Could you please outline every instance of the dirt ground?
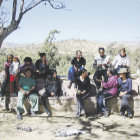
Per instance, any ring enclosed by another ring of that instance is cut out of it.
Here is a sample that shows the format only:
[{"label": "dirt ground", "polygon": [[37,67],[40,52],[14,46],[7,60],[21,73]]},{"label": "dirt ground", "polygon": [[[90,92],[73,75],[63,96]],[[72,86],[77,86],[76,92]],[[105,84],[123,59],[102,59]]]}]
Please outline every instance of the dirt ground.
[{"label": "dirt ground", "polygon": [[[116,140],[124,140],[128,139],[133,140],[140,140],[140,111],[137,111],[137,113],[135,113],[135,117],[133,119],[123,118],[118,114],[114,114],[107,118],[101,117],[103,118],[98,118],[95,116],[91,116],[87,118],[86,119],[83,115],[81,118],[76,118],[74,113],[68,112],[70,113],[62,113],[53,114],[53,117],[49,118],[47,118],[45,113],[40,115],[40,114],[34,117],[30,117],[25,115],[23,116],[23,120],[17,120],[15,114],[2,112],[0,114],[0,140],[33,140],[85,140],[97,140],[95,139],[104,140],[111,140],[109,139]],[[73,128],[79,129],[85,132],[85,134],[66,137],[56,137],[55,133],[53,133],[57,130],[64,129],[70,129]],[[32,130],[32,132],[28,132],[21,129],[16,129],[20,127],[21,128],[25,128],[30,127]]]}]

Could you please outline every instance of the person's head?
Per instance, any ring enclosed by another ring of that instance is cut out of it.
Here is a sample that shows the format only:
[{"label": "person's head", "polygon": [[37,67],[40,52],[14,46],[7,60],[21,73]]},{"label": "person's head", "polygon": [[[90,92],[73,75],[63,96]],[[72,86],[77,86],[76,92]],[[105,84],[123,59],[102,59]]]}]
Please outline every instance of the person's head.
[{"label": "person's head", "polygon": [[88,74],[86,69],[82,69],[81,71],[80,69],[80,76],[84,77],[83,78],[87,77]]},{"label": "person's head", "polygon": [[7,62],[8,62],[12,63],[13,59],[13,55],[12,54],[8,54],[10,55],[7,55]]},{"label": "person's head", "polygon": [[118,73],[119,73],[119,77],[123,79],[127,78],[127,74],[128,74],[127,68],[121,68]]},{"label": "person's head", "polygon": [[107,73],[107,74],[109,77],[115,75],[115,73],[114,69],[112,69],[108,68]]},{"label": "person's head", "polygon": [[46,53],[39,53],[39,55],[40,57],[43,62],[46,61]]},{"label": "person's head", "polygon": [[99,48],[99,53],[101,57],[104,57],[105,51],[105,49],[103,48]]},{"label": "person's head", "polygon": [[32,70],[29,68],[28,67],[25,71],[25,75],[28,79],[29,78],[32,76]]},{"label": "person's head", "polygon": [[24,60],[25,64],[28,65],[32,63],[32,61],[31,57],[26,57]]},{"label": "person's head", "polygon": [[82,53],[79,49],[78,51],[77,49],[76,54],[77,59],[80,59],[82,57]]},{"label": "person's head", "polygon": [[120,51],[120,55],[123,57],[127,56],[126,55],[126,51],[125,48],[122,48]]},{"label": "person's head", "polygon": [[17,56],[13,57],[13,62],[19,62],[19,60]]},{"label": "person's head", "polygon": [[51,77],[56,78],[57,76],[57,71],[55,70],[51,70],[50,73]]}]

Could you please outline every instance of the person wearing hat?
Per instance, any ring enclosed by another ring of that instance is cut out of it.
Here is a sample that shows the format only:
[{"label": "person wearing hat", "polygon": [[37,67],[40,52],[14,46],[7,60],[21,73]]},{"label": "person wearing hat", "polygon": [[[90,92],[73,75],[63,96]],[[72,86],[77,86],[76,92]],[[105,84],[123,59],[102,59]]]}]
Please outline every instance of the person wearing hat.
[{"label": "person wearing hat", "polygon": [[94,66],[92,67],[97,69],[93,77],[93,79],[98,90],[99,88],[100,90],[101,85],[102,77],[104,77],[104,81],[107,81],[108,76],[107,75],[107,69],[109,68],[110,62],[110,56],[105,55],[105,49],[103,48],[99,48],[99,56],[98,54],[95,58],[95,61],[93,65]]},{"label": "person wearing hat", "polygon": [[115,58],[111,64],[114,69],[115,69],[115,72],[118,76],[118,72],[120,68],[129,68],[130,62],[128,55],[126,53],[126,49],[124,48],[122,48],[117,56],[115,56]]},{"label": "person wearing hat", "polygon": [[[13,60],[13,61],[9,69],[10,77],[10,94],[13,96],[17,96],[18,90],[18,79],[17,75],[19,71],[20,63],[18,57],[14,57]],[[15,81],[15,86],[14,84]]]},{"label": "person wearing hat", "polygon": [[35,67],[33,63],[32,62],[32,58],[30,57],[25,57],[24,62],[20,67],[20,71],[21,73],[25,73],[25,70],[28,68],[32,69],[33,72],[35,69]]},{"label": "person wearing hat", "polygon": [[118,84],[119,88],[118,88],[120,99],[121,97],[121,106],[120,113],[121,111],[121,116],[125,117],[126,116],[125,112],[127,111],[127,114],[129,118],[132,118],[132,115],[129,103],[129,99],[131,98],[132,84],[132,79],[127,76],[128,71],[127,68],[120,68],[119,72],[117,73],[119,73]]}]

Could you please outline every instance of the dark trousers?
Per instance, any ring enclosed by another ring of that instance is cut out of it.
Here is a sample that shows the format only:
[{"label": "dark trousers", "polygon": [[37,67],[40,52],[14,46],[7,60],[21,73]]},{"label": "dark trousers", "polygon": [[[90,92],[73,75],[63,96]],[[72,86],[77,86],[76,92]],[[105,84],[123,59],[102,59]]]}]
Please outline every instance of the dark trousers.
[{"label": "dark trousers", "polygon": [[97,98],[97,113],[104,112],[102,111],[107,111],[108,110],[105,106],[105,104],[106,98],[110,97],[114,96],[113,95],[107,92],[102,91],[101,93],[98,93]]},{"label": "dark trousers", "polygon": [[130,97],[131,99],[131,94],[129,93],[126,94],[121,97],[121,110],[120,110],[122,114],[126,113],[124,112],[127,111],[128,115],[132,113],[131,112],[129,102]]},{"label": "dark trousers", "polygon": [[[41,97],[41,100],[46,112],[49,112],[48,105],[47,107],[46,99],[51,96],[51,92],[46,92],[48,93],[44,93]],[[58,97],[58,91],[56,90],[57,91],[53,91],[55,95],[53,96]]]},{"label": "dark trousers", "polygon": [[107,74],[107,70],[97,70],[94,75],[93,78],[94,81],[97,88],[98,89],[101,87],[101,83],[97,81],[97,79],[100,80],[102,79],[102,75],[103,76],[105,81],[107,81],[108,77]]},{"label": "dark trousers", "polygon": [[10,78],[6,78],[3,82],[1,86],[1,95],[4,96],[4,92],[7,86],[10,81]]},{"label": "dark trousers", "polygon": [[86,99],[89,95],[89,92],[84,93],[86,94],[78,94],[76,95],[77,99],[77,114],[76,112],[77,115],[81,113],[82,109],[83,110],[85,114],[86,112],[86,110],[85,110],[83,102],[85,98]]}]

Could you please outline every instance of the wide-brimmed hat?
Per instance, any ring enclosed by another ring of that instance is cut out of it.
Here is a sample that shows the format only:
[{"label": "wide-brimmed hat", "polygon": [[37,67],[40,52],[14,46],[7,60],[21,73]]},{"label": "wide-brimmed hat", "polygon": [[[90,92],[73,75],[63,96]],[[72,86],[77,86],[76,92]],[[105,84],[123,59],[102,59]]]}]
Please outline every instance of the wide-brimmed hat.
[{"label": "wide-brimmed hat", "polygon": [[121,73],[128,73],[128,72],[127,68],[120,68],[119,73],[118,71],[119,75]]}]

